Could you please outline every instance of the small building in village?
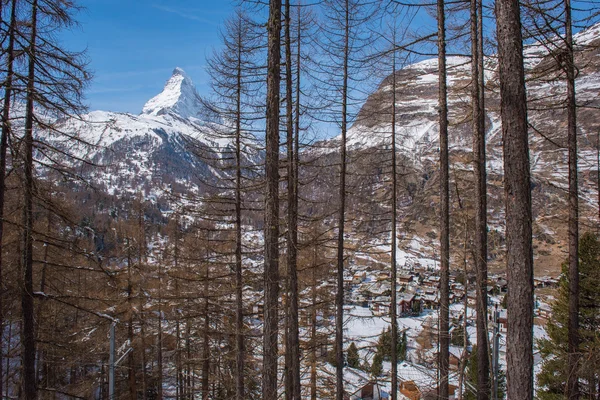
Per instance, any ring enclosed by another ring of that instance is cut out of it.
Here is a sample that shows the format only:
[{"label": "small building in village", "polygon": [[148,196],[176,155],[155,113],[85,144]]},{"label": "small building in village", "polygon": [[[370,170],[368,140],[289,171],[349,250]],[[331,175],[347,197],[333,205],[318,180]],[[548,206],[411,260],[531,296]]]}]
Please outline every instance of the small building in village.
[{"label": "small building in village", "polygon": [[[413,364],[407,361],[398,364],[398,373],[399,391],[404,398],[411,400],[437,399],[437,384],[436,371],[433,369],[428,369],[419,365]],[[457,387],[455,375],[451,375],[449,383],[449,400],[454,400]],[[430,396],[435,395],[435,397]]]}]

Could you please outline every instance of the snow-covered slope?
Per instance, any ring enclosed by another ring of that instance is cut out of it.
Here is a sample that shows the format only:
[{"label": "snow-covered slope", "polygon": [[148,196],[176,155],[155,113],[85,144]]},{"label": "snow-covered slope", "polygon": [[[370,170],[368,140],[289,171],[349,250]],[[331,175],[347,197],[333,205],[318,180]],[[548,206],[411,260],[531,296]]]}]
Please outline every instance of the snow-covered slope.
[{"label": "snow-covered slope", "polygon": [[142,114],[145,114],[154,116],[163,115],[171,113],[185,119],[192,117],[198,117],[202,108],[201,100],[191,79],[181,68],[177,67],[170,78],[166,83],[162,92],[148,101],[143,107]]},{"label": "snow-covered slope", "polygon": [[[156,199],[175,189],[183,193],[202,191],[202,183],[213,183],[223,178],[225,173],[220,168],[224,154],[231,153],[234,144],[231,130],[223,125],[205,122],[197,118],[202,112],[202,105],[192,81],[181,68],[176,68],[161,93],[148,101],[139,115],[101,111],[94,111],[79,118],[72,118],[59,122],[58,129],[70,135],[59,138],[41,133],[39,140],[64,150],[76,159],[69,162],[81,175],[95,186],[111,194],[138,194]],[[243,152],[248,158],[246,162],[257,162],[258,152],[249,147]],[[89,161],[91,165],[80,160]]]},{"label": "snow-covered slope", "polygon": [[[347,134],[347,145],[351,155],[349,160],[357,166],[350,165],[350,191],[365,199],[373,198],[373,204],[360,204],[349,219],[361,218],[361,210],[370,209],[370,215],[386,211],[386,197],[376,195],[386,191],[386,162],[390,163],[387,151],[391,143],[391,113],[392,90],[396,91],[396,139],[401,175],[401,211],[403,220],[411,225],[414,232],[406,235],[405,239],[422,241],[431,244],[415,255],[423,259],[435,258],[438,234],[437,227],[439,141],[438,118],[438,64],[436,58],[409,65],[395,73],[396,87],[392,88],[392,77],[387,77],[367,100]],[[536,268],[542,273],[550,267],[555,273],[565,255],[561,242],[566,239],[565,212],[568,169],[566,146],[566,113],[564,106],[566,87],[564,77],[555,57],[546,46],[538,43],[525,47],[530,130],[530,154],[532,178]],[[582,219],[596,220],[597,192],[596,184],[597,136],[600,128],[600,25],[575,35],[577,74],[576,83],[578,110],[580,190]],[[448,57],[448,96],[453,228],[454,248],[461,248],[464,229],[461,217],[472,205],[472,141],[470,91],[470,59],[465,57]],[[504,240],[503,174],[502,137],[496,56],[485,59],[486,93],[486,122],[489,221],[490,233],[496,244],[490,247],[490,257],[501,267],[501,247]],[[323,156],[330,154],[332,162],[337,162],[340,136],[323,143],[314,153]],[[377,179],[368,178],[367,174],[380,174]],[[560,49],[553,49],[553,54],[560,54]],[[370,195],[360,190],[371,190]]]},{"label": "snow-covered slope", "polygon": [[[428,153],[437,151],[438,146],[437,111],[438,66],[437,59],[429,59],[408,66],[396,72],[396,127],[398,147],[416,159]],[[560,102],[566,93],[566,84],[556,73],[547,73],[556,62],[549,53],[548,48],[541,44],[525,46],[524,52],[528,77],[528,99],[536,105],[530,109],[530,121],[539,121],[548,117],[558,121],[561,117],[559,112],[539,112],[538,108]],[[370,96],[361,110],[355,123],[348,132],[347,142],[350,149],[361,149],[390,144],[391,86],[391,75],[381,83],[377,91]],[[455,56],[447,59],[449,95],[448,101],[450,122],[451,148],[467,150],[471,148],[471,136],[468,124],[470,101],[469,95],[470,73],[470,58]],[[600,24],[576,35],[574,39],[579,53],[576,58],[579,68],[576,84],[579,103],[588,105],[598,103],[600,84],[600,53],[597,46],[600,42]],[[500,145],[501,128],[497,84],[497,60],[495,56],[485,59],[485,74],[487,83],[486,98],[488,144]],[[547,144],[533,133],[532,138],[533,150],[547,150]],[[585,131],[591,120],[580,120],[580,124]],[[492,146],[492,158],[499,155]],[[340,141],[338,136],[333,142]]]}]

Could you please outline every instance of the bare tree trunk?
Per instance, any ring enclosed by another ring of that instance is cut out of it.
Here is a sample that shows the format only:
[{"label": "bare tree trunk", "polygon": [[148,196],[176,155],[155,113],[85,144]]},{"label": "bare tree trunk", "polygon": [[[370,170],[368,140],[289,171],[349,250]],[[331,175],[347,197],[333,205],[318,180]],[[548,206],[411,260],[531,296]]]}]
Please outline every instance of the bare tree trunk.
[{"label": "bare tree trunk", "polygon": [[[236,124],[235,128],[236,142],[236,173],[235,214],[236,237],[235,250],[235,282],[236,320],[235,324],[236,346],[236,370],[235,374],[236,384],[236,400],[244,400],[244,368],[245,356],[243,302],[243,281],[242,248],[242,222],[241,218],[242,208],[242,193],[241,142],[241,124],[242,68],[242,38],[238,36],[236,79]],[[236,31],[241,35],[242,31],[241,27]]]},{"label": "bare tree trunk", "polygon": [[[140,335],[141,357],[141,374],[142,372],[141,381],[141,399],[146,400],[147,396],[147,380],[146,358],[145,331],[144,302],[145,298],[142,291],[140,291],[139,310]],[[138,262],[138,269],[141,271],[146,260],[146,248],[145,231],[143,215],[143,203],[142,205],[141,197],[137,203],[139,207],[138,214],[138,246],[137,250]]]},{"label": "bare tree trunk", "polygon": [[281,31],[281,0],[270,0],[269,5],[268,36],[267,102],[266,121],[266,179],[265,236],[264,296],[264,329],[262,397],[266,400],[276,399],[277,393],[278,323],[279,279],[279,249],[278,245],[279,235],[279,146],[280,63],[281,59],[280,51],[281,47],[280,39]]},{"label": "bare tree trunk", "polygon": [[[207,236],[207,254],[205,278],[203,294],[204,296],[204,319],[203,342],[203,348],[202,355],[203,359],[202,368],[202,399],[207,400],[209,397],[209,382],[210,360],[210,354],[209,331],[210,327],[209,306],[209,291],[210,269],[210,260],[209,256],[210,236]],[[191,391],[187,394],[191,396]],[[190,374],[189,370],[187,374]]]},{"label": "bare tree trunk", "polygon": [[158,313],[158,323],[157,346],[157,377],[158,375],[157,384],[157,399],[163,399],[163,351],[162,344],[163,340],[162,331],[162,287],[162,267],[159,262],[158,269]]},{"label": "bare tree trunk", "polygon": [[467,347],[468,345],[467,320],[468,312],[468,281],[467,258],[468,230],[468,216],[465,216],[465,222],[464,226],[465,234],[463,249],[463,263],[464,285],[464,293],[463,304],[464,308],[463,325],[463,334],[464,336],[463,349],[459,363],[458,392],[456,396],[457,400],[463,400],[463,392],[464,380],[466,364],[468,357]]},{"label": "bare tree trunk", "polygon": [[518,0],[496,0],[496,7],[502,127],[503,132],[506,212],[506,233],[508,292],[507,375],[507,399],[532,400],[533,395],[533,286],[532,225],[530,174],[526,96],[523,60],[523,51],[521,27],[520,4]]},{"label": "bare tree trunk", "polygon": [[289,285],[288,312],[289,329],[287,336],[286,350],[289,354],[289,370],[291,387],[290,400],[300,400],[300,360],[298,314],[298,279],[297,274],[298,222],[297,209],[298,205],[297,190],[297,170],[294,135],[299,133],[294,131],[292,58],[291,43],[291,13],[290,0],[285,0],[285,34],[286,76],[286,117],[287,139],[287,171],[288,203],[287,260]]},{"label": "bare tree trunk", "polygon": [[[186,385],[185,392],[185,399],[192,399],[192,393],[194,389],[194,384],[192,380],[194,370],[192,366],[191,355],[191,324],[189,320],[186,323],[186,370],[185,381]],[[203,366],[202,387],[201,391],[203,400],[208,397],[209,384],[208,371],[208,365],[206,371],[206,376],[204,376],[204,361]],[[204,349],[207,353],[208,343],[207,336],[206,339],[203,343]]]},{"label": "bare tree trunk", "polygon": [[341,89],[342,102],[341,123],[340,163],[339,204],[337,252],[337,274],[336,309],[336,316],[335,320],[336,330],[335,350],[336,352],[336,400],[343,400],[344,395],[343,372],[344,363],[343,342],[343,324],[344,284],[343,280],[344,272],[344,242],[345,222],[346,200],[346,166],[347,119],[349,68],[349,48],[350,20],[349,1],[346,0],[344,10],[345,19],[344,26],[343,82]]},{"label": "bare tree trunk", "polygon": [[569,222],[568,226],[569,248],[569,300],[568,305],[569,309],[568,330],[568,358],[567,395],[568,399],[579,399],[580,395],[579,390],[579,288],[579,232],[578,219],[579,213],[578,190],[578,164],[576,108],[575,74],[571,8],[571,0],[564,0],[566,45],[567,55],[565,64],[567,79],[568,158],[569,172]]},{"label": "bare tree trunk", "polygon": [[[128,336],[129,346],[133,347],[134,336],[133,317],[133,298],[132,275],[132,271],[131,248],[129,238],[126,239],[127,252],[127,299],[129,312],[128,325]],[[134,351],[133,350],[128,353],[128,372],[129,396],[131,400],[137,400],[136,368]]]},{"label": "bare tree trunk", "polygon": [[312,275],[312,282],[311,295],[312,299],[311,318],[311,358],[310,387],[310,396],[311,400],[317,400],[317,353],[316,355],[317,347],[317,308],[316,301],[317,303],[316,288],[317,282],[316,277],[317,255],[317,248],[315,244],[313,256]]},{"label": "bare tree trunk", "polygon": [[[13,324],[9,322],[8,327],[8,339],[6,343],[6,351],[7,353],[5,369],[6,378],[5,383],[5,397],[8,398],[10,393],[9,389],[10,377],[10,361],[11,347],[13,331]],[[0,396],[2,395],[0,392]]]},{"label": "bare tree trunk", "polygon": [[[392,102],[391,129],[392,183],[392,195],[391,242],[391,302],[390,306],[391,326],[391,400],[397,400],[398,384],[398,357],[397,353],[398,343],[398,332],[397,309],[398,305],[397,296],[397,256],[396,252],[397,244],[397,174],[396,133],[396,54],[394,50],[392,54]],[[394,28],[393,33],[393,45],[396,46],[396,32]]]},{"label": "bare tree trunk", "polygon": [[[176,399],[179,400],[184,398],[183,393],[184,384],[183,383],[183,373],[181,351],[181,326],[180,319],[178,311],[176,311],[176,351],[175,355],[176,377]],[[178,279],[175,279],[175,293],[180,293],[179,290]],[[174,252],[177,254],[177,250]],[[177,261],[174,263],[177,265]],[[177,249],[177,243],[176,246]]]},{"label": "bare tree trunk", "polygon": [[23,394],[25,400],[34,400],[37,396],[35,358],[36,353],[35,348],[34,298],[33,289],[33,192],[34,188],[33,175],[33,134],[35,78],[38,5],[38,0],[33,0],[31,15],[31,34],[29,42],[29,58],[27,88],[24,147],[24,179],[23,230],[23,257],[22,266],[23,270],[22,297],[21,295],[23,324],[22,333],[22,358],[23,368],[22,372]]},{"label": "bare tree trunk", "polygon": [[471,71],[472,81],[471,85],[472,91],[472,119],[473,141],[475,185],[475,252],[476,284],[477,342],[478,375],[477,386],[477,400],[488,400],[490,396],[489,345],[487,326],[487,195],[486,172],[486,142],[484,100],[483,61],[481,29],[480,25],[481,21],[479,14],[483,12],[481,0],[471,0],[471,44],[472,54]]},{"label": "bare tree trunk", "polygon": [[142,392],[142,399],[145,400],[147,397],[147,370],[146,353],[145,330],[144,303],[144,296],[140,293],[139,318],[140,324],[141,358],[142,376],[141,380]]},{"label": "bare tree trunk", "polygon": [[445,8],[445,0],[437,0],[438,40],[439,94],[439,117],[440,167],[440,193],[441,205],[440,228],[440,240],[441,244],[440,251],[440,298],[439,321],[439,358],[438,362],[440,374],[438,384],[439,398],[443,400],[448,399],[449,346],[449,259],[450,255],[449,238],[449,166],[448,143],[448,119],[446,69]]},{"label": "bare tree trunk", "polygon": [[[40,293],[44,293],[46,289],[46,282],[48,263],[49,244],[45,242],[43,260],[40,283]],[[48,367],[48,362],[44,359],[48,357],[38,346],[36,360],[36,382],[40,383],[40,376],[43,369]],[[46,298],[42,297],[39,302],[36,313],[36,319],[39,328],[42,324],[43,315]],[[47,216],[46,237],[50,237],[52,220],[52,214],[48,209]],[[78,271],[78,276],[79,282],[81,277],[81,271]],[[46,378],[46,387],[51,387]],[[39,340],[40,331],[38,328],[37,334]],[[78,287],[81,287],[80,281]]]},{"label": "bare tree trunk", "polygon": [[[5,84],[2,120],[2,131],[0,139],[0,288],[3,288],[3,246],[5,190],[6,168],[6,161],[8,145],[8,137],[10,134],[10,110],[12,95],[13,70],[15,55],[14,49],[16,20],[16,0],[12,0],[10,23],[8,33],[7,62],[7,69],[4,86]],[[0,294],[0,338],[4,331],[4,311],[2,297]],[[2,382],[3,370],[2,353],[0,350],[0,397],[2,396],[3,390],[3,380]]]}]

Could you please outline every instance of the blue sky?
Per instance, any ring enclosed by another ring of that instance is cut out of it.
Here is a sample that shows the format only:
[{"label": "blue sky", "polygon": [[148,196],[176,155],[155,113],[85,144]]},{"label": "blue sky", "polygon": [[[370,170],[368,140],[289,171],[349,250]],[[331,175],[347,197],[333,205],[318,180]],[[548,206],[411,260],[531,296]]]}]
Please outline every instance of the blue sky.
[{"label": "blue sky", "polygon": [[194,81],[200,93],[208,91],[206,74],[204,70],[206,56],[211,54],[212,49],[219,46],[219,28],[235,6],[228,0],[85,0],[80,3],[86,8],[76,16],[81,25],[61,34],[63,41],[70,50],[87,49],[90,67],[94,74],[94,79],[87,92],[87,102],[92,110],[104,110],[139,113],[145,102],[160,91],[176,66],[183,68]]}]

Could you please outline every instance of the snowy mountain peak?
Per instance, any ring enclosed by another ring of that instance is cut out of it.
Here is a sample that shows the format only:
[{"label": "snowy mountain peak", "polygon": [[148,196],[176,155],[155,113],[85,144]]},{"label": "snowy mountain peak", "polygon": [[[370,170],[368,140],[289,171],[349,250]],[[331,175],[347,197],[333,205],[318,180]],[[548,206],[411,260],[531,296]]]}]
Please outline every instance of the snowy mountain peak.
[{"label": "snowy mountain peak", "polygon": [[172,75],[166,83],[162,92],[148,101],[143,107],[142,114],[155,115],[174,114],[183,118],[198,117],[202,107],[201,101],[193,82],[183,69],[176,67],[173,72]]}]

